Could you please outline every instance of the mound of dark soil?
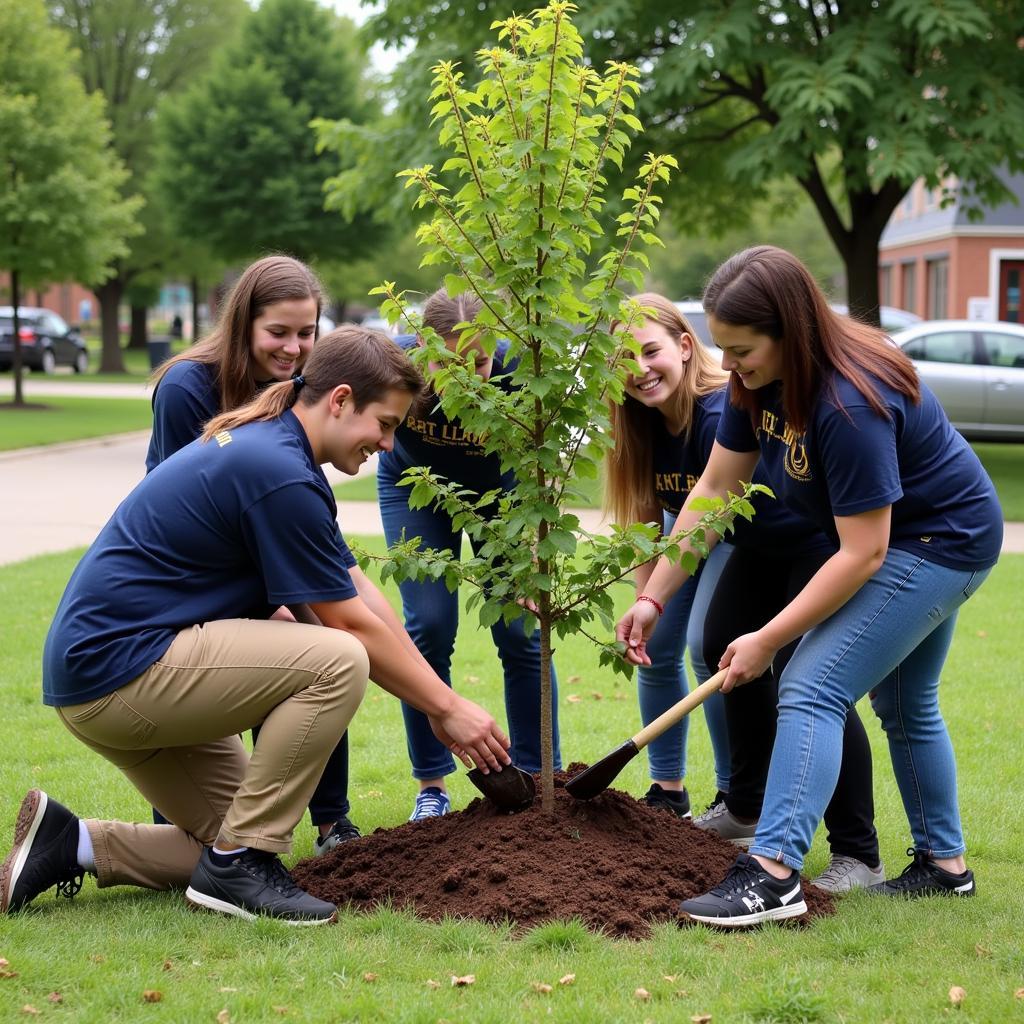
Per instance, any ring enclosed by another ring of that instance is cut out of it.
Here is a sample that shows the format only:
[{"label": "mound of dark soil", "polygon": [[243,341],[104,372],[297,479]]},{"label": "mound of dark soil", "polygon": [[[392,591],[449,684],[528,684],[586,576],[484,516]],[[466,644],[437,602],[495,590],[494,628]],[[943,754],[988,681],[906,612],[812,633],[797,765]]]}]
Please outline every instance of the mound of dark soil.
[{"label": "mound of dark soil", "polygon": [[[465,810],[442,817],[382,830],[345,844],[327,856],[303,861],[291,871],[297,883],[316,897],[366,911],[389,899],[395,906],[409,906],[420,916],[434,921],[448,915],[498,922],[511,918],[521,930],[549,920],[579,917],[592,928],[617,936],[639,939],[648,936],[651,924],[674,919],[680,900],[699,895],[721,880],[737,854],[736,847],[663,810],[653,810],[623,792],[609,790],[589,802],[576,801],[564,789],[564,781],[582,766],[574,766],[556,778],[554,815],[542,813],[539,796],[532,807],[516,815],[503,814],[487,800],[475,799]],[[809,918],[833,912],[831,897],[804,884]]]}]

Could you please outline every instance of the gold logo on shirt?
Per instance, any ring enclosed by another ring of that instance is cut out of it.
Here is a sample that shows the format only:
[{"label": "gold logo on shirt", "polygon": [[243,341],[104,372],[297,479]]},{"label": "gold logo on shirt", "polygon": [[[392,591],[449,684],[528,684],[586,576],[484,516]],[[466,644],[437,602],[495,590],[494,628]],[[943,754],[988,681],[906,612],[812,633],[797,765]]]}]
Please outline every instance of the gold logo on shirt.
[{"label": "gold logo on shirt", "polygon": [[784,464],[787,474],[798,480],[805,481],[810,479],[810,467],[802,437],[792,440],[785,458]]},{"label": "gold logo on shirt", "polygon": [[799,434],[785,421],[781,422],[776,414],[768,410],[762,410],[761,420],[756,432],[758,437],[764,434],[788,446],[788,450],[784,458],[784,469],[788,475],[801,482],[807,482],[812,478],[811,469],[805,446],[803,434]]},{"label": "gold logo on shirt", "polygon": [[229,431],[224,430],[215,434],[214,437],[220,447],[223,447],[232,442],[232,436]]}]

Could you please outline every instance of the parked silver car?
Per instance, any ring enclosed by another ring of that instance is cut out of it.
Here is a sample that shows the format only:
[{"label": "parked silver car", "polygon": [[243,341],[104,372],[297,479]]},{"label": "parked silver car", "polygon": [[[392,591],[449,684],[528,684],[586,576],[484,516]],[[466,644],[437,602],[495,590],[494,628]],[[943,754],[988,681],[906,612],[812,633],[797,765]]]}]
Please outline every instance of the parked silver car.
[{"label": "parked silver car", "polygon": [[955,427],[969,439],[1011,440],[1024,441],[1024,326],[1003,322],[944,320],[922,322],[893,335],[893,339],[914,362],[921,377],[935,393]]}]

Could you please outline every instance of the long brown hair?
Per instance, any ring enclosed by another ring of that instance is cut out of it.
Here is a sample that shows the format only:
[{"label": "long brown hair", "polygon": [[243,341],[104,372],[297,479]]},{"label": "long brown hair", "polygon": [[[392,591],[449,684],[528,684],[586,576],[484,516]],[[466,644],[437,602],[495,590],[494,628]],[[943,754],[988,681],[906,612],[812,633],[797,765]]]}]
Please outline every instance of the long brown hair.
[{"label": "long brown hair", "polygon": [[422,319],[423,326],[433,329],[441,338],[446,340],[456,334],[456,324],[473,321],[482,307],[482,302],[475,294],[467,292],[451,297],[444,288],[440,288],[428,297],[424,305]]},{"label": "long brown hair", "polygon": [[316,304],[317,334],[324,297],[322,286],[313,271],[299,260],[283,255],[272,255],[258,260],[246,268],[227,296],[215,327],[206,337],[160,366],[151,377],[154,388],[173,364],[187,360],[196,361],[214,367],[219,391],[221,411],[229,411],[252,400],[258,389],[251,352],[253,323],[269,306],[279,302],[312,298]]},{"label": "long brown hair", "polygon": [[[604,506],[615,522],[625,524],[637,522],[657,505],[654,486],[653,453],[655,434],[664,418],[662,413],[626,395],[621,404],[608,402],[613,445],[606,455],[605,468]],[[691,337],[692,355],[682,366],[682,377],[674,395],[674,416],[683,426],[684,436],[689,436],[698,399],[722,387],[728,379],[718,366],[715,357],[700,341],[696,331],[674,303],[657,293],[642,293],[634,298],[634,302],[654,313],[643,322],[660,324],[678,343],[684,333]],[[612,331],[622,326],[621,322],[613,322]]]},{"label": "long brown hair", "polygon": [[279,382],[265,389],[250,403],[219,415],[206,424],[202,439],[207,442],[214,434],[253,422],[274,419],[297,403],[305,407],[313,406],[340,384],[350,385],[356,411],[360,411],[370,403],[381,399],[391,390],[407,392],[415,399],[423,394],[424,380],[404,351],[382,332],[354,325],[342,325],[318,340],[306,364],[300,380]]},{"label": "long brown hair", "polygon": [[[817,283],[802,262],[786,250],[771,246],[756,246],[737,253],[720,266],[707,285],[703,299],[705,311],[727,325],[748,327],[769,337],[781,347],[783,411],[789,425],[798,432],[806,431],[814,404],[824,386],[829,389],[829,398],[838,402],[829,377],[834,369],[860,392],[879,416],[889,417],[872,376],[919,403],[921,386],[912,363],[881,331],[833,311]],[[731,401],[756,417],[760,410],[757,391],[748,391],[733,374],[730,387]]]}]

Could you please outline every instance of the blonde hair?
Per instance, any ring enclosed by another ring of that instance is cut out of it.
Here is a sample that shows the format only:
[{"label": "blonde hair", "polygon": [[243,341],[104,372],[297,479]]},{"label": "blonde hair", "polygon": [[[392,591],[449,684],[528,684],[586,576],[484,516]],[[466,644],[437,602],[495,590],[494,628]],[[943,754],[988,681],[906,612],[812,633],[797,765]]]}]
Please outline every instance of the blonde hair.
[{"label": "blonde hair", "polygon": [[252,350],[253,322],[270,306],[283,301],[313,299],[316,305],[317,333],[323,302],[323,288],[313,271],[299,260],[284,255],[273,255],[257,260],[245,269],[225,300],[216,325],[208,335],[185,351],[163,363],[152,375],[151,382],[155,389],[165,373],[176,363],[189,360],[214,367],[220,401],[220,411],[230,411],[252,400],[258,389],[253,367]]},{"label": "blonde hair", "polygon": [[370,403],[381,399],[391,390],[405,391],[417,399],[424,392],[424,381],[419,371],[394,341],[382,332],[353,325],[343,325],[330,332],[317,342],[300,378],[274,384],[262,391],[256,399],[238,408],[218,415],[206,424],[202,437],[205,442],[219,432],[254,422],[277,418],[294,405],[300,403],[305,407],[314,405],[341,383],[351,386],[355,410],[360,411]]},{"label": "blonde hair", "polygon": [[[653,454],[656,432],[664,418],[663,414],[626,395],[621,404],[608,402],[613,445],[606,454],[603,504],[613,521],[624,525],[641,521],[657,504],[654,483]],[[657,323],[678,342],[685,333],[692,341],[691,358],[682,364],[682,376],[673,398],[672,417],[682,424],[684,437],[688,437],[692,425],[696,403],[702,397],[722,388],[728,379],[713,355],[699,339],[696,331],[674,303],[658,293],[642,293],[633,300],[653,313],[643,323]],[[614,322],[612,329],[623,327],[620,322]]]}]

